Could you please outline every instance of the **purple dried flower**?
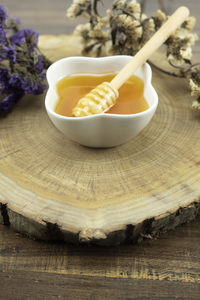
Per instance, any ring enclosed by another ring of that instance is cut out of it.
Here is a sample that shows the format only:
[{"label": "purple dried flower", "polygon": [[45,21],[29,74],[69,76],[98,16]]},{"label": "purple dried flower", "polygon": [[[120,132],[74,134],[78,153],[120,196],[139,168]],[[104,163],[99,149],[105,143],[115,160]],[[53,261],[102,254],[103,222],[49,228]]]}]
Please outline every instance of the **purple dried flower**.
[{"label": "purple dried flower", "polygon": [[24,29],[17,32],[9,38],[11,44],[14,45],[24,44],[26,43],[29,49],[29,51],[31,51],[33,50],[35,46],[37,46],[39,34],[34,31],[35,30],[29,29]]},{"label": "purple dried flower", "polygon": [[16,50],[11,46],[9,47],[7,47],[7,57],[11,62],[15,64],[16,62]]},{"label": "purple dried flower", "polygon": [[37,47],[38,39],[38,33],[31,29],[27,29],[19,30],[19,20],[8,16],[5,6],[0,6],[0,115],[4,115],[9,112],[25,93],[33,94],[37,95],[43,93],[46,87],[43,82],[45,78],[45,68],[49,65],[49,61],[45,57],[41,55]]},{"label": "purple dried flower", "polygon": [[13,106],[13,102],[15,98],[14,94],[9,94],[11,95],[7,95],[3,100],[3,101],[0,102],[0,110],[3,112],[7,112],[11,110]]},{"label": "purple dried flower", "polygon": [[7,13],[5,5],[1,5],[0,8],[0,44],[5,45],[6,43],[6,36],[5,32],[4,27],[6,21],[7,15]]},{"label": "purple dried flower", "polygon": [[8,72],[7,69],[0,68],[0,81],[2,81],[7,80],[8,76]]},{"label": "purple dried flower", "polygon": [[19,31],[10,37],[10,39],[9,39],[11,44],[14,45],[18,45],[22,43],[24,44],[26,43],[26,39],[24,33],[24,32],[25,31],[21,30]]},{"label": "purple dried flower", "polygon": [[40,54],[38,57],[38,60],[36,64],[35,63],[35,68],[38,74],[42,73],[42,72],[44,68],[43,58]]},{"label": "purple dried flower", "polygon": [[0,5],[0,23],[2,27],[5,23],[7,16],[7,10],[5,5]]},{"label": "purple dried flower", "polygon": [[16,63],[16,50],[11,46],[8,47],[4,45],[0,44],[0,61],[5,60],[3,59],[7,59],[9,60],[13,63]]},{"label": "purple dried flower", "polygon": [[16,88],[20,89],[22,88],[22,80],[19,76],[18,74],[14,73],[15,74],[11,74],[8,82],[9,87],[14,88],[18,87]]},{"label": "purple dried flower", "polygon": [[0,44],[2,45],[6,45],[6,32],[5,34],[4,28],[1,27],[1,24],[0,27]]},{"label": "purple dried flower", "polygon": [[0,62],[5,59],[7,58],[7,47],[6,47],[0,43]]},{"label": "purple dried flower", "polygon": [[44,92],[44,91],[46,87],[46,86],[39,81],[35,82],[32,82],[34,81],[30,79],[32,78],[28,78],[24,80],[22,84],[23,88],[24,91],[29,94],[33,94],[38,95]]},{"label": "purple dried flower", "polygon": [[16,93],[23,91],[22,84],[22,80],[19,76],[19,75],[14,73],[14,74],[9,75],[9,73],[7,69],[0,69],[0,79],[1,89],[4,93],[5,94],[10,94],[11,90],[12,91]]},{"label": "purple dried flower", "polygon": [[7,96],[3,99],[4,100],[0,102],[0,109],[2,112],[6,112],[10,111],[13,106],[13,100],[14,94],[11,94]]},{"label": "purple dried flower", "polygon": [[9,78],[8,71],[7,69],[0,68],[0,84],[2,92],[4,90],[8,90],[9,86],[8,85]]},{"label": "purple dried flower", "polygon": [[21,19],[18,17],[14,17],[16,18],[12,18],[18,23],[16,24],[21,25]]},{"label": "purple dried flower", "polygon": [[20,91],[8,94],[0,103],[0,115],[4,115],[10,111],[11,111],[11,110],[16,103],[21,99],[22,96],[23,98],[24,93],[21,89]]}]

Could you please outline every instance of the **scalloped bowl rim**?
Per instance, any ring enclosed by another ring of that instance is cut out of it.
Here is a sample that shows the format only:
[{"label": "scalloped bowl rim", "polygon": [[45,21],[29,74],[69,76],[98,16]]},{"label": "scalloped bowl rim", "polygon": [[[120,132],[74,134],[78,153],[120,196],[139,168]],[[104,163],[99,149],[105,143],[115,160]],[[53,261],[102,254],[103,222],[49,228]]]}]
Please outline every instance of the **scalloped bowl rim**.
[{"label": "scalloped bowl rim", "polygon": [[[81,119],[82,120],[86,120],[94,118],[134,118],[148,114],[157,107],[158,103],[158,95],[151,82],[152,78],[152,71],[150,66],[147,62],[144,64],[145,68],[145,72],[147,72],[147,79],[145,84],[147,85],[149,84],[154,93],[154,101],[152,105],[144,111],[142,112],[131,114],[119,114],[105,113],[97,114],[81,117],[70,117],[61,115],[57,113],[50,107],[48,102],[49,100],[48,94],[53,87],[51,86],[52,84],[50,77],[50,72],[51,74],[53,67],[54,69],[56,65],[61,64],[67,60],[67,61],[71,60],[90,61],[90,62],[94,61],[98,62],[103,61],[114,59],[132,58],[131,56],[125,55],[115,55],[117,56],[112,56],[100,57],[96,58],[92,57],[74,56],[63,58],[53,63],[47,70],[46,76],[49,87],[46,94],[45,103],[46,110],[49,112],[55,117],[65,120],[70,120],[74,122],[75,122]],[[74,74],[75,73],[71,73],[67,75],[66,76]],[[58,78],[57,83],[61,78]],[[97,74],[99,73],[95,73],[93,74]]]}]

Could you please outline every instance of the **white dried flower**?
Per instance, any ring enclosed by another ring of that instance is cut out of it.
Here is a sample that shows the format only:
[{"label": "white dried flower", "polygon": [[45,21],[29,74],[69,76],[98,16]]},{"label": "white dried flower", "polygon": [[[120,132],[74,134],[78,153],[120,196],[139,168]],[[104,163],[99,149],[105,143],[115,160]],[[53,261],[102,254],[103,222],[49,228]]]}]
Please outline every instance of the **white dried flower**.
[{"label": "white dried flower", "polygon": [[155,30],[155,24],[153,20],[153,19],[150,18],[148,22],[148,31],[150,32],[154,32]]},{"label": "white dried flower", "polygon": [[193,30],[193,29],[195,25],[196,21],[195,17],[191,16],[190,15],[182,25],[181,27],[187,29],[189,31]]},{"label": "white dried flower", "polygon": [[191,95],[196,97],[200,97],[200,85],[197,84],[197,82],[196,84],[192,78],[191,80],[190,78],[189,83],[191,90]]},{"label": "white dried flower", "polygon": [[126,4],[126,0],[115,0],[113,3],[113,7],[117,9],[122,9],[125,5]]},{"label": "white dried flower", "polygon": [[74,19],[76,17],[79,12],[79,6],[75,4],[72,4],[68,9],[66,14],[68,18]]},{"label": "white dried flower", "polygon": [[178,66],[180,66],[184,64],[184,59],[180,57],[176,57],[178,56],[171,53],[167,56],[167,60],[172,64]]},{"label": "white dried flower", "polygon": [[127,5],[126,10],[130,15],[136,19],[140,19],[141,13],[141,7],[139,3],[138,3],[134,0],[130,1]]},{"label": "white dried flower", "polygon": [[187,34],[188,43],[192,46],[193,46],[198,39],[198,35],[195,33],[191,33]]},{"label": "white dried flower", "polygon": [[125,14],[121,14],[117,17],[118,21],[119,21],[123,24],[124,22],[124,24],[131,23],[131,21],[132,19],[128,16]]},{"label": "white dried flower", "polygon": [[141,17],[141,21],[143,21],[148,18],[146,14],[142,13]]},{"label": "white dried flower", "polygon": [[141,40],[142,45],[141,46],[145,44],[149,39],[151,36],[151,34],[155,32],[155,24],[153,19],[151,18],[143,22],[143,26],[142,41]]},{"label": "white dried flower", "polygon": [[91,30],[88,35],[90,36],[88,37],[99,39],[107,39],[109,37],[109,33],[108,31],[104,31],[100,29],[101,30]]},{"label": "white dried flower", "polygon": [[167,17],[165,13],[160,10],[157,10],[156,15],[155,13],[155,17],[159,19],[162,23],[166,21]]},{"label": "white dried flower", "polygon": [[86,11],[86,10],[91,4],[91,0],[74,0],[70,7],[68,9],[66,13],[67,17],[74,19],[77,16],[81,14],[83,14],[88,17],[89,14]]},{"label": "white dried flower", "polygon": [[154,18],[155,23],[156,27],[156,30],[162,26],[163,24],[167,19],[167,17],[165,13],[160,10],[157,10],[157,11]]},{"label": "white dried flower", "polygon": [[192,47],[197,39],[199,39],[197,35],[193,33],[188,33],[188,30],[187,30],[183,28],[178,28],[174,34],[170,36],[170,42],[168,42],[168,61],[178,66],[185,64],[185,60],[191,60],[192,56]]},{"label": "white dried flower", "polygon": [[108,22],[108,18],[106,17],[102,18],[98,16],[97,15],[96,23],[94,27],[94,30],[100,30],[104,28],[107,24]]},{"label": "white dried flower", "polygon": [[74,31],[74,34],[77,35],[81,35],[85,32],[88,32],[88,34],[91,29],[91,27],[90,23],[85,23],[87,24],[83,24],[77,25]]},{"label": "white dried flower", "polygon": [[197,34],[195,33],[190,33],[187,29],[180,27],[169,37],[174,38],[178,38],[182,39],[186,38],[191,41],[189,42],[193,45],[198,38]]},{"label": "white dried flower", "polygon": [[200,102],[198,100],[194,100],[196,101],[193,101],[192,105],[192,109],[198,111],[200,111]]},{"label": "white dried flower", "polygon": [[188,48],[182,49],[180,51],[180,55],[181,55],[183,59],[190,60],[192,57],[192,48],[190,47],[186,47]]},{"label": "white dried flower", "polygon": [[139,21],[136,20],[132,21],[132,22],[129,27],[131,29],[133,36],[132,38],[135,40],[141,37],[143,32],[142,26],[141,25]]},{"label": "white dried flower", "polygon": [[117,26],[122,27],[123,27],[127,35],[130,39],[136,39],[141,37],[142,35],[142,28],[140,22],[137,20],[133,20],[131,16],[127,16],[126,14],[122,14],[120,15],[119,15],[117,20],[119,25]]},{"label": "white dried flower", "polygon": [[81,16],[84,18],[89,20],[91,16],[88,12],[85,11],[81,13]]},{"label": "white dried flower", "polygon": [[110,19],[112,15],[112,10],[108,9],[106,12],[108,20],[109,19]]}]

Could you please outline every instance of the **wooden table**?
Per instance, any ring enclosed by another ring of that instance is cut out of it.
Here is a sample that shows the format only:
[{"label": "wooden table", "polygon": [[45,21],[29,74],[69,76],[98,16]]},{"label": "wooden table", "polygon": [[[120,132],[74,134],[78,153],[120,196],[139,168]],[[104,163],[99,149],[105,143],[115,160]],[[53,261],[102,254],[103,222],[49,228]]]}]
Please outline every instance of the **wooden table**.
[{"label": "wooden table", "polygon": [[[31,240],[11,231],[8,227],[0,225],[0,299],[21,299],[49,299],[93,299],[97,300],[110,299],[200,299],[200,216],[196,220],[163,235],[157,240],[145,240],[140,244],[132,246],[128,245],[109,248],[89,246],[72,246],[61,244],[50,244]],[[62,0],[57,1],[51,0],[36,1],[18,0],[6,0],[6,4],[13,15],[21,17],[24,27],[33,27],[40,33],[70,33],[77,21],[66,20],[64,12],[70,1]],[[200,5],[198,1],[192,0],[189,4],[192,14],[196,16],[200,13]],[[149,1],[148,8],[149,12],[155,9],[156,1]],[[185,4],[189,1],[174,1],[172,9],[180,4]],[[197,46],[195,52],[195,57],[200,58]],[[111,1],[105,1],[107,7]],[[198,19],[198,27],[200,22]]]}]

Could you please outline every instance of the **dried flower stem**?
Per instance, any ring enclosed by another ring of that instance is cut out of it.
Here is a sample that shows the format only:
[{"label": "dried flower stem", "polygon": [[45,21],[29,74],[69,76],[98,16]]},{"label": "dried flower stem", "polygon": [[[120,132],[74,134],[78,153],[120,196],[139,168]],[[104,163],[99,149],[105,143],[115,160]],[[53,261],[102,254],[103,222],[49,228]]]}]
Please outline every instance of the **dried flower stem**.
[{"label": "dried flower stem", "polygon": [[168,71],[161,68],[149,60],[148,59],[148,63],[153,67],[159,71],[167,75],[175,77],[181,78],[185,77],[183,75],[171,72]]}]

